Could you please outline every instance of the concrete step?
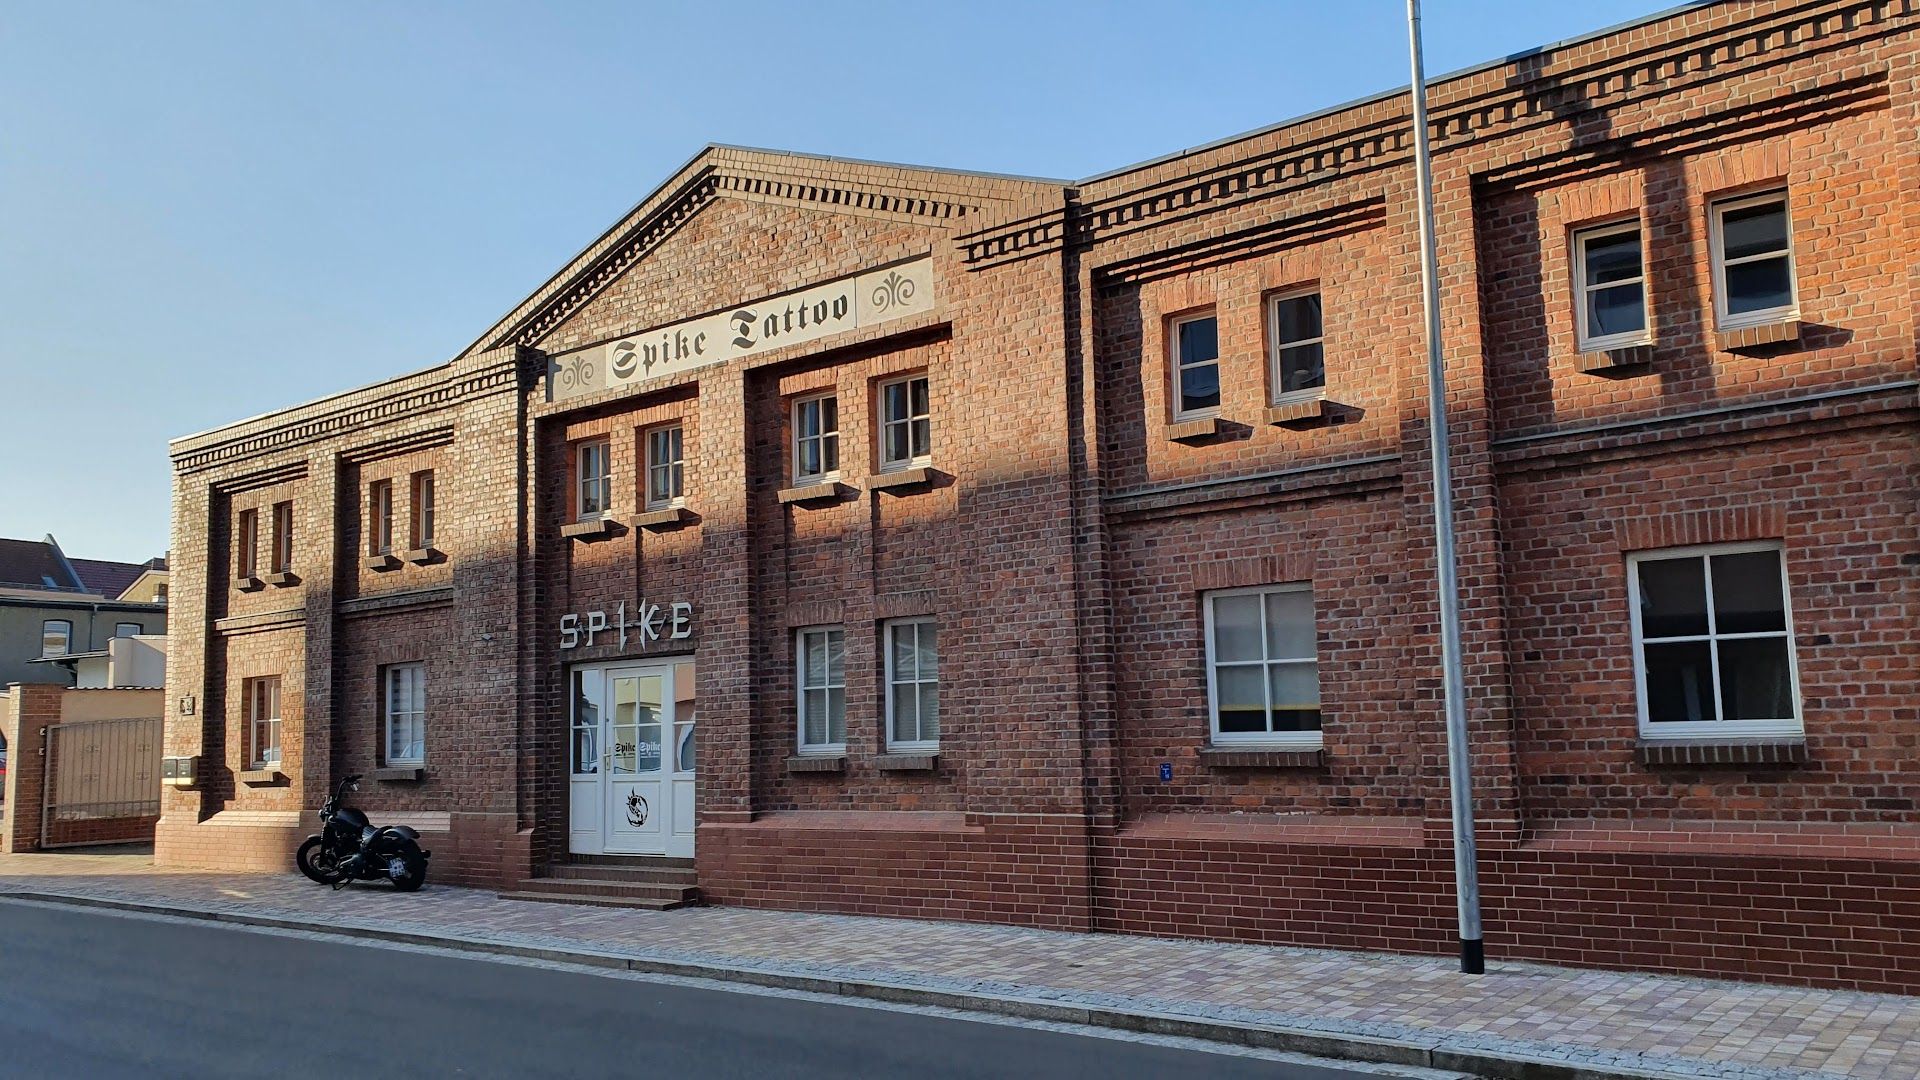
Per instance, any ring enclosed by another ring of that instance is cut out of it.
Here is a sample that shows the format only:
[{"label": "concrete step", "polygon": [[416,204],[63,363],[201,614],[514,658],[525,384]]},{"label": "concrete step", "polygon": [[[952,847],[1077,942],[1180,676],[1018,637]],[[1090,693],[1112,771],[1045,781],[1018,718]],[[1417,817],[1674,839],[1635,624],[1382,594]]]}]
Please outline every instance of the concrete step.
[{"label": "concrete step", "polygon": [[648,883],[693,886],[697,884],[696,872],[690,868],[666,867],[636,867],[601,865],[557,864],[548,868],[542,877],[560,880],[592,880],[631,883]]},{"label": "concrete step", "polygon": [[576,854],[567,856],[567,865],[595,865],[646,868],[680,868],[691,869],[696,865],[693,858],[640,855],[585,855]]},{"label": "concrete step", "polygon": [[500,899],[517,901],[540,902],[586,906],[611,907],[663,911],[689,906],[690,901],[607,896],[572,893],[558,893],[538,891],[510,891],[496,894]]},{"label": "concrete step", "polygon": [[697,899],[698,889],[690,885],[641,882],[631,882],[545,878],[532,878],[517,882],[514,891],[574,895],[586,895],[672,901],[689,904]]}]

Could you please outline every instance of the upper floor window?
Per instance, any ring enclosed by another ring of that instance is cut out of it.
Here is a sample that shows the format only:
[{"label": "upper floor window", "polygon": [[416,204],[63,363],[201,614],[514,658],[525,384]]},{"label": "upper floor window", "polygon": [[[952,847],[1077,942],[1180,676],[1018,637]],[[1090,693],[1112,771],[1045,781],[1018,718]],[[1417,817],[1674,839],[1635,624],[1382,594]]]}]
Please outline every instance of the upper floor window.
[{"label": "upper floor window", "polygon": [[421,662],[389,666],[385,673],[385,714],[384,723],[385,763],[390,766],[424,765],[424,740],[426,716],[426,668]]},{"label": "upper floor window", "polygon": [[45,620],[43,624],[42,647],[41,657],[55,657],[68,655],[71,651],[72,629],[72,622],[68,620]]},{"label": "upper floor window", "polygon": [[1638,220],[1587,229],[1575,233],[1574,240],[1578,348],[1587,353],[1645,343],[1649,340],[1641,230]]},{"label": "upper floor window", "polygon": [[168,601],[168,585],[163,583],[155,586],[154,593],[154,602],[164,604]]},{"label": "upper floor window", "polygon": [[928,378],[924,374],[882,383],[879,388],[880,396],[881,470],[903,468],[930,460],[930,411]]},{"label": "upper floor window", "polygon": [[937,748],[939,732],[937,634],[936,622],[928,617],[890,621],[886,625],[886,681],[887,744],[891,751],[927,751]]},{"label": "upper floor window", "polygon": [[796,633],[796,673],[799,752],[803,754],[834,754],[845,753],[845,725],[844,630],[837,626],[800,628]]},{"label": "upper floor window", "polygon": [[280,677],[274,676],[244,680],[243,684],[244,708],[247,722],[245,756],[251,769],[260,769],[279,764],[281,760]]},{"label": "upper floor window", "polygon": [[1313,596],[1308,584],[1215,591],[1204,597],[1212,740],[1218,744],[1255,744],[1317,746],[1321,743],[1321,719]]},{"label": "upper floor window", "polygon": [[1791,247],[1791,231],[1786,192],[1780,191],[1716,202],[1712,208],[1712,261],[1717,323],[1721,328],[1747,326],[1790,318],[1797,310],[1797,292]]},{"label": "upper floor window", "polygon": [[255,577],[257,573],[258,517],[257,509],[249,508],[239,512],[236,528],[236,576],[243,579]]},{"label": "upper floor window", "polygon": [[289,500],[273,505],[272,542],[270,568],[273,573],[290,572],[293,546],[293,504]]},{"label": "upper floor window", "polygon": [[820,395],[795,400],[793,407],[794,456],[794,481],[821,479],[837,475],[839,469],[838,448],[837,398],[832,395]]},{"label": "upper floor window", "polygon": [[611,513],[611,498],[610,441],[603,439],[582,442],[576,450],[577,518],[583,520],[604,517]]},{"label": "upper floor window", "polygon": [[647,434],[647,506],[657,508],[673,506],[684,500],[684,436],[682,424],[673,424],[651,429]]},{"label": "upper floor window", "polygon": [[1641,730],[1647,737],[1697,737],[1799,734],[1802,726],[1781,547],[1774,543],[1722,545],[1632,554],[1628,565]]},{"label": "upper floor window", "polygon": [[435,478],[432,470],[424,470],[413,473],[411,480],[410,505],[410,533],[411,547],[416,550],[429,549],[435,546]]},{"label": "upper floor window", "polygon": [[1221,404],[1217,323],[1216,315],[1209,313],[1174,320],[1170,327],[1170,335],[1174,373],[1175,420],[1217,410]]},{"label": "upper floor window", "polygon": [[393,484],[391,480],[377,480],[370,485],[368,491],[368,538],[370,555],[387,555],[393,552]]},{"label": "upper floor window", "polygon": [[1321,295],[1317,288],[1276,295],[1271,301],[1269,335],[1272,351],[1272,383],[1275,399],[1312,398],[1325,389],[1325,373]]},{"label": "upper floor window", "polygon": [[145,633],[142,625],[135,622],[119,622],[115,624],[114,637],[119,638],[133,637]]}]

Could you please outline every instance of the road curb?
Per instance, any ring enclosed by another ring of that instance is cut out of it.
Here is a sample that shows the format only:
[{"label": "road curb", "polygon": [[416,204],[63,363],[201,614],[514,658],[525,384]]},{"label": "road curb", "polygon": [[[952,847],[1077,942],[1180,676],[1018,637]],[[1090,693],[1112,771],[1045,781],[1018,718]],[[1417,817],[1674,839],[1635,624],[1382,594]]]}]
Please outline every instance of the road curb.
[{"label": "road curb", "polygon": [[289,918],[176,905],[4,888],[0,898],[148,914],[495,955],[911,1005],[919,1005],[1148,1034],[1188,1038],[1348,1061],[1413,1066],[1468,1073],[1500,1080],[1697,1080],[1703,1074],[1600,1065],[1508,1054],[1436,1040],[1405,1041],[1332,1031],[1247,1023],[1034,998],[940,989],[876,980],[849,980],[770,969],[649,958],[584,949],[559,949],[476,938],[366,927],[311,923]]}]

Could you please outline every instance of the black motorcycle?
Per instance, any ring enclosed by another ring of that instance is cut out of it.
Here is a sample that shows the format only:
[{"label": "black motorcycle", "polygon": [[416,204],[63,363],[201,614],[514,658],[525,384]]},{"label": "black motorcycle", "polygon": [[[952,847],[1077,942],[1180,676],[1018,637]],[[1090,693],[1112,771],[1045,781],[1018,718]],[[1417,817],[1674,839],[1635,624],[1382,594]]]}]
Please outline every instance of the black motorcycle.
[{"label": "black motorcycle", "polygon": [[340,888],[356,880],[390,879],[398,891],[416,891],[424,884],[430,852],[420,849],[417,831],[405,825],[373,827],[363,812],[341,804],[346,790],[358,790],[359,774],[342,778],[319,810],[324,832],[308,837],[297,850],[296,861],[301,874],[316,882]]}]

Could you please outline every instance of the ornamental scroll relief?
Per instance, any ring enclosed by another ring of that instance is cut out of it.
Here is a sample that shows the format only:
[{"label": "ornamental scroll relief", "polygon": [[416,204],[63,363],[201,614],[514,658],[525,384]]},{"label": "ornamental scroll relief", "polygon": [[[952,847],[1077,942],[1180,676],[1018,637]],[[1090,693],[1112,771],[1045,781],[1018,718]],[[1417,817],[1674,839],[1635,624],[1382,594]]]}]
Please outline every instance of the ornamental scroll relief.
[{"label": "ornamental scroll relief", "polygon": [[556,401],[633,384],[930,311],[935,306],[932,256],[917,259],[801,290],[741,304],[729,309],[554,356],[548,367],[548,400]]}]

